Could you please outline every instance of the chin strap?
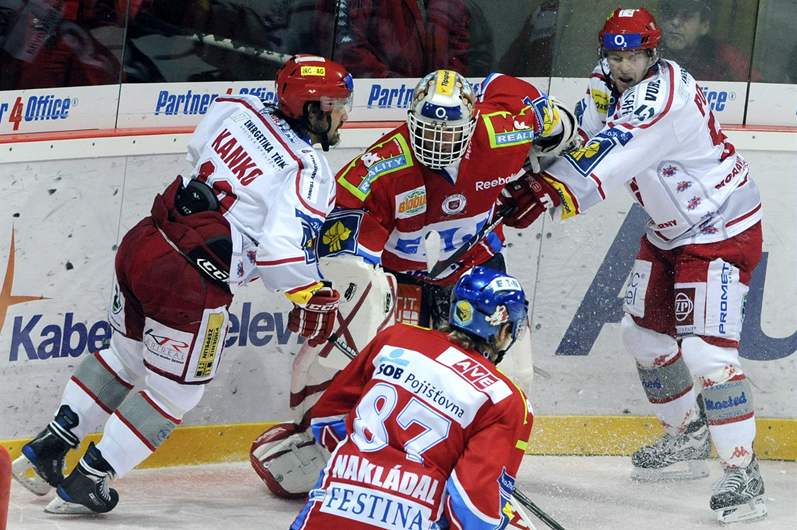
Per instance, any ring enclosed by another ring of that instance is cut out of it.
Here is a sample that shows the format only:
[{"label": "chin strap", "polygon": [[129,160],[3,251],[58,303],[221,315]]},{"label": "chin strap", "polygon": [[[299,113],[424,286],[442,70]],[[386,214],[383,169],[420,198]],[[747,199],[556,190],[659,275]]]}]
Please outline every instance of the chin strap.
[{"label": "chin strap", "polygon": [[308,131],[312,134],[317,136],[323,151],[328,152],[330,147],[328,134],[331,129],[331,115],[328,111],[324,113],[326,124],[326,128],[323,130],[317,130],[311,125],[307,111],[305,113],[303,120]]}]

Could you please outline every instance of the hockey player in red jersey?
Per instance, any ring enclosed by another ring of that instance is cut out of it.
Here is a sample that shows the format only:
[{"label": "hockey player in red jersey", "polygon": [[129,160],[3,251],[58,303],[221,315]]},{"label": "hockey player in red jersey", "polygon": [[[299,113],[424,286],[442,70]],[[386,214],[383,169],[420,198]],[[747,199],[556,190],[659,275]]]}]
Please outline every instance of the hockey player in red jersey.
[{"label": "hockey player in red jersey", "polygon": [[[352,358],[379,330],[389,325],[396,297],[384,279],[383,266],[389,280],[398,279],[398,320],[436,327],[447,322],[450,291],[460,274],[477,264],[505,272],[502,230],[484,231],[495,215],[494,205],[504,185],[524,172],[522,167],[539,156],[557,154],[578,139],[575,116],[528,82],[500,74],[490,74],[475,90],[465,78],[451,70],[438,70],[424,77],[416,87],[406,123],[388,133],[338,172],[336,209],[328,216],[318,241],[323,264],[348,260],[361,270],[348,281],[333,341],[315,349],[304,348],[295,356],[291,386],[291,407],[297,423],[282,423],[264,432],[252,445],[251,465],[275,495],[287,497],[303,496],[314,483],[325,458],[306,430],[308,411],[335,374],[349,360],[337,351],[344,348]],[[533,373],[530,342],[515,346],[525,355],[511,355],[508,372],[527,390]],[[432,278],[428,263],[446,259],[482,231],[488,233],[452,266]],[[514,225],[514,214],[504,216],[504,224]],[[330,361],[335,358],[343,359],[336,366]]]},{"label": "hockey player in red jersey", "polygon": [[[407,123],[388,133],[338,172],[336,214],[328,220],[325,228],[340,222],[355,234],[336,249],[322,243],[320,253],[331,255],[354,252],[371,262],[379,263],[398,278],[400,318],[435,327],[447,320],[450,288],[462,272],[475,265],[485,265],[504,272],[505,266],[502,254],[503,234],[500,227],[488,234],[455,264],[432,277],[428,271],[429,253],[442,260],[452,255],[490,222],[495,214],[494,205],[504,185],[521,174],[525,162],[543,152],[556,154],[578,139],[574,116],[533,85],[511,76],[490,73],[474,90],[462,76],[450,70],[438,70],[424,77],[417,85],[408,113]],[[504,218],[504,224],[513,226],[513,216]],[[408,303],[409,298],[421,303]]]},{"label": "hockey player in red jersey", "polygon": [[305,530],[339,528],[358,529],[464,528],[469,530],[504,528],[512,517],[510,498],[532,426],[533,413],[522,392],[495,367],[511,344],[527,329],[527,302],[518,280],[489,268],[477,267],[462,275],[452,292],[449,325],[438,331],[398,324],[380,333],[336,378],[312,410],[312,428],[317,440],[333,453],[291,530]]},{"label": "hockey player in red jersey", "polygon": [[[190,177],[178,177],[154,201],[151,214],[130,230],[120,243],[115,264],[115,286],[108,317],[114,330],[108,347],[82,360],[68,382],[54,420],[21,450],[23,454],[13,463],[14,476],[28,489],[42,496],[53,486],[58,494],[45,510],[52,513],[94,513],[111,511],[118,502],[118,492],[108,487],[111,480],[127,473],[154,452],[202,397],[205,385],[213,379],[222,355],[233,291],[258,277],[268,289],[284,293],[294,304],[288,327],[304,336],[311,345],[323,342],[330,333],[339,294],[321,280],[312,243],[335,199],[334,178],[324,157],[312,147],[320,142],[324,150],[337,141],[339,127],[346,119],[352,91],[351,76],[338,64],[320,57],[301,55],[290,59],[277,74],[278,108],[267,107],[255,96],[220,96],[196,130],[188,146],[188,159],[194,168]],[[80,462],[66,479],[63,475],[64,456],[90,432],[105,424],[100,443],[90,445]]]},{"label": "hockey player in red jersey", "polygon": [[[634,453],[632,460],[636,479],[695,478],[709,474],[705,465],[712,439],[725,474],[715,487],[709,503],[722,523],[765,517],[764,488],[753,447],[756,429],[751,385],[741,366],[738,347],[742,325],[744,301],[752,273],[762,254],[761,200],[747,162],[728,141],[694,78],[676,63],[658,58],[659,29],[651,15],[643,8],[614,10],[600,34],[601,59],[591,78],[586,98],[577,107],[580,124],[592,138],[582,148],[568,152],[542,173],[517,181],[506,190],[505,203],[527,213],[521,224],[529,224],[548,207],[553,207],[553,216],[565,219],[581,213],[624,185],[650,218],[627,288],[622,325],[623,342],[635,358],[643,388],[665,431],[664,437]],[[699,393],[705,404],[705,415],[701,414],[697,399]]]}]

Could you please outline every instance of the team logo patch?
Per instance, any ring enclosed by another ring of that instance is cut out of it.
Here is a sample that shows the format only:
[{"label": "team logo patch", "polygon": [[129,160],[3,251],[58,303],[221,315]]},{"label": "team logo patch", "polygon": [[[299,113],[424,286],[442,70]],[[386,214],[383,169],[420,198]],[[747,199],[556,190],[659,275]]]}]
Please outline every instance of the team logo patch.
[{"label": "team logo patch", "polygon": [[493,314],[486,318],[487,322],[492,326],[497,326],[505,323],[509,321],[509,315],[507,310],[504,305],[499,305],[496,309]]},{"label": "team logo patch", "polygon": [[687,204],[687,209],[689,210],[693,210],[697,208],[702,202],[702,198],[698,196],[695,196],[689,200]]},{"label": "team logo patch", "polygon": [[352,230],[348,228],[340,221],[335,221],[331,227],[323,233],[322,239],[322,243],[328,246],[331,252],[338,252],[341,250],[343,242],[349,239],[352,232]]},{"label": "team logo patch", "polygon": [[456,305],[454,312],[454,318],[457,323],[465,325],[472,323],[474,311],[472,305],[468,302],[463,300],[459,300]]},{"label": "team logo patch", "polygon": [[421,186],[412,190],[396,195],[396,218],[408,218],[426,212],[427,198],[425,187]]},{"label": "team logo patch", "polygon": [[675,317],[678,322],[687,325],[692,325],[694,318],[694,306],[695,288],[678,289],[675,296],[675,305],[674,307]]},{"label": "team logo patch", "polygon": [[315,263],[319,260],[316,251],[316,243],[318,239],[318,235],[322,225],[321,221],[312,217],[295,208],[295,214],[300,220],[302,228],[302,241],[301,245],[305,255],[305,262],[309,264]]},{"label": "team logo patch", "polygon": [[319,239],[317,248],[318,256],[321,257],[342,254],[356,254],[358,247],[358,238],[362,216],[362,212],[345,210],[340,212],[334,212],[327,217],[320,231],[321,235]]},{"label": "team logo patch", "polygon": [[601,160],[613,149],[618,145],[623,146],[627,144],[633,136],[630,132],[626,132],[615,128],[610,128],[593,137],[589,142],[582,147],[571,151],[566,154],[564,158],[583,176],[589,176]]},{"label": "team logo patch", "polygon": [[664,177],[670,177],[675,176],[679,169],[676,165],[670,164],[668,163],[661,167],[659,171],[660,175]]},{"label": "team logo patch", "polygon": [[467,203],[467,200],[465,196],[461,194],[454,194],[445,198],[442,203],[442,211],[448,215],[455,215],[464,211]]}]

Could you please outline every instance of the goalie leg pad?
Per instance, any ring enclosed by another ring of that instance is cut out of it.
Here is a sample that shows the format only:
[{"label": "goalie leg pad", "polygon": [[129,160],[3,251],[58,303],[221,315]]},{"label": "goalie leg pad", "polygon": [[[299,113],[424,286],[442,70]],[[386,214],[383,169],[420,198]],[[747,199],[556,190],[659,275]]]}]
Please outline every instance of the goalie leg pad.
[{"label": "goalie leg pad", "polygon": [[317,482],[329,458],[329,454],[324,448],[317,444],[309,430],[300,431],[297,425],[292,423],[282,423],[274,426],[265,432],[253,442],[250,451],[250,461],[255,471],[274,495],[283,498],[304,498]]},{"label": "goalie leg pad", "polygon": [[360,257],[348,255],[341,255],[330,258],[322,258],[319,263],[319,267],[325,279],[329,279],[341,294],[336,325],[333,329],[333,337],[345,341],[343,351],[330,344],[324,344],[318,348],[319,363],[337,371],[345,367],[351,359],[344,351],[360,352],[377,333],[395,322],[396,281],[394,277],[379,267],[368,264]]}]

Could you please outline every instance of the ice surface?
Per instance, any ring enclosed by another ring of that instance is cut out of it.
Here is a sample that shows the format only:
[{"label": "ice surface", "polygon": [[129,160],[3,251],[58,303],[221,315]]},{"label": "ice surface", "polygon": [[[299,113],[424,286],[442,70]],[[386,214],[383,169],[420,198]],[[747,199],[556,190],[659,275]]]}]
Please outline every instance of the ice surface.
[{"label": "ice surface", "polygon": [[[172,529],[287,529],[302,506],[302,502],[276,499],[269,495],[247,462],[237,463],[168,468],[137,471],[114,483],[120,494],[120,503],[112,513],[97,517],[53,516],[42,511],[52,495],[37,498],[15,483],[12,487],[8,529]],[[628,457],[550,457],[526,456],[521,468],[517,484],[540,507],[567,529],[601,530],[606,529],[682,530],[696,528],[719,528],[708,506],[712,483],[722,477],[717,461],[710,462],[711,476],[702,480],[665,483],[637,483],[629,478],[631,465]],[[794,494],[797,483],[797,462],[761,461],[761,470],[764,477],[769,515],[764,521],[736,526],[749,530],[794,530],[797,526],[797,505]],[[534,522],[540,530],[547,528],[542,522]]]}]

